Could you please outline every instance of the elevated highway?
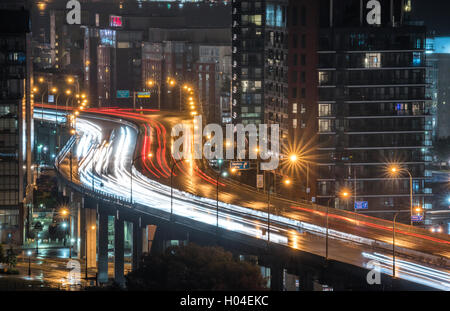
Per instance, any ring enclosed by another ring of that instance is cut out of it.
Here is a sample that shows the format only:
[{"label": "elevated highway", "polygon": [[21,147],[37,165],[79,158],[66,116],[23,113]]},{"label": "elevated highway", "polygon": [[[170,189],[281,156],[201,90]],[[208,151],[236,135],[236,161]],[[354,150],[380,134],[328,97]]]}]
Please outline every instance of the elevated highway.
[{"label": "elevated highway", "polygon": [[[209,167],[205,161],[183,161],[175,164],[173,179],[173,200],[171,205],[170,175],[173,159],[170,151],[172,140],[170,136],[171,129],[175,124],[193,121],[179,114],[147,110],[135,112],[125,109],[91,109],[78,117],[76,123],[76,133],[58,155],[56,164],[62,177],[80,191],[91,191],[141,213],[178,220],[186,225],[210,230],[215,227],[262,246],[268,244],[309,253],[321,257],[328,253],[328,259],[361,268],[372,269],[373,260],[378,261],[382,274],[392,275],[393,222],[355,213],[327,208],[306,202],[296,202],[273,196],[270,201],[270,212],[268,213],[267,195],[225,178],[217,178],[217,173]],[[450,290],[450,237],[445,234],[434,234],[422,229],[402,224],[396,224],[395,234],[396,276],[401,279],[442,290]],[[45,105],[43,110],[35,109],[35,119],[42,118],[51,122],[65,122],[65,111],[56,112]],[[219,188],[219,202],[217,210],[216,193]],[[327,222],[328,226],[328,244],[327,240]]]}]

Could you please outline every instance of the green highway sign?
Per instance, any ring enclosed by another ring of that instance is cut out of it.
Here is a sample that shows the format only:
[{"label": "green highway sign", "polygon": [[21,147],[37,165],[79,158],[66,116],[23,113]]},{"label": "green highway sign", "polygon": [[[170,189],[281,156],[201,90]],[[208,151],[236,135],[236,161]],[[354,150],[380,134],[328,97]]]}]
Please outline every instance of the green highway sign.
[{"label": "green highway sign", "polygon": [[117,90],[117,94],[116,97],[119,98],[130,98],[130,91],[128,90]]}]

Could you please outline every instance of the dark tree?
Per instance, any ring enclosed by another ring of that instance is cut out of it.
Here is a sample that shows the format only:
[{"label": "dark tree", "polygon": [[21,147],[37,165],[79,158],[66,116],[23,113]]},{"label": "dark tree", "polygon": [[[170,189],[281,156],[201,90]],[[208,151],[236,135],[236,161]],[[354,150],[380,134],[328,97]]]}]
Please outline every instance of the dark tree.
[{"label": "dark tree", "polygon": [[4,245],[0,244],[0,263],[5,263],[6,259],[4,253],[3,246]]},{"label": "dark tree", "polygon": [[17,257],[14,251],[11,246],[10,247],[7,251],[6,255],[5,262],[9,267],[10,269],[14,268],[17,264]]},{"label": "dark tree", "polygon": [[266,282],[262,276],[259,268],[254,264],[237,260],[233,258],[231,253],[224,250],[218,247],[203,247],[193,244],[187,246],[177,247],[170,247],[162,254],[144,256],[140,268],[126,275],[128,290],[177,290],[181,291],[192,290],[264,290]]}]

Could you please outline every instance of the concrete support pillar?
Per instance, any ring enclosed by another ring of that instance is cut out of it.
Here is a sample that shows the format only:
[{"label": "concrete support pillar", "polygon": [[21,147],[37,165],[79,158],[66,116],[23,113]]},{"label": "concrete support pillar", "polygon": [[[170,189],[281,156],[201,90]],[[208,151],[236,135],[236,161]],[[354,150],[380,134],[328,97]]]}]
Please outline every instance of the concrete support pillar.
[{"label": "concrete support pillar", "polygon": [[151,248],[152,250],[152,245],[155,235],[156,229],[157,227],[153,225],[147,225],[143,230],[142,245],[142,249],[143,253],[150,253]]},{"label": "concrete support pillar", "polygon": [[106,283],[108,280],[108,214],[100,212],[98,216],[99,217],[98,226],[98,258],[98,283]]},{"label": "concrete support pillar", "polygon": [[302,291],[314,291],[315,289],[314,281],[311,272],[305,271],[302,276],[300,280],[300,287]]},{"label": "concrete support pillar", "polygon": [[87,247],[87,262],[88,268],[95,268],[97,261],[97,223],[97,213],[95,209],[91,209],[85,208],[86,221],[85,228],[87,236],[86,235]]},{"label": "concrete support pillar", "polygon": [[115,245],[114,250],[115,253],[114,258],[114,277],[116,282],[121,285],[124,285],[125,282],[124,277],[124,220],[119,217],[119,212],[115,219],[115,233],[114,231],[115,236],[114,241]]},{"label": "concrete support pillar", "polygon": [[271,271],[271,290],[276,291],[283,291],[284,289],[283,282],[284,284],[284,272],[283,268],[279,265],[274,265],[270,267]]},{"label": "concrete support pillar", "polygon": [[78,252],[77,250],[78,258],[85,258],[86,254],[85,244],[86,238],[85,232],[85,228],[87,228],[86,223],[86,217],[84,206],[84,198],[81,198],[81,202],[80,207],[77,211],[78,219],[79,219],[77,227],[77,244]]},{"label": "concrete support pillar", "polygon": [[142,244],[143,246],[142,239],[143,235],[142,233],[143,231],[138,222],[134,222],[136,223],[133,223],[133,252],[132,265],[132,269],[133,271],[139,268],[139,264],[141,259],[142,253]]},{"label": "concrete support pillar", "polygon": [[165,242],[167,239],[167,233],[165,229],[161,226],[160,226],[156,228],[154,235],[153,240],[151,243],[151,252],[157,254],[163,253],[164,252]]}]

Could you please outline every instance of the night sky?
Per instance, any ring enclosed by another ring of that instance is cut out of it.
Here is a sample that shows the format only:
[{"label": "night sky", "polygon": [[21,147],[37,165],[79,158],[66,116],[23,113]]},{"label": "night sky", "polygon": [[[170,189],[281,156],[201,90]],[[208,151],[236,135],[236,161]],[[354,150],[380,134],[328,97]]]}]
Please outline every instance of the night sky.
[{"label": "night sky", "polygon": [[424,21],[429,31],[436,31],[436,34],[441,35],[450,35],[450,0],[413,0],[413,9],[414,19]]}]

